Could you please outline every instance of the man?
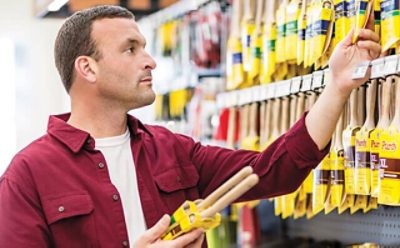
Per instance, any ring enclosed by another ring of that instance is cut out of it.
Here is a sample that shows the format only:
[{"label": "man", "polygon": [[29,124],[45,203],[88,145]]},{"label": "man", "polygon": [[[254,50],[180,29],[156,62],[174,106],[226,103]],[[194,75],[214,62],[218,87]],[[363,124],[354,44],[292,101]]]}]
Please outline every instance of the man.
[{"label": "man", "polygon": [[0,181],[0,247],[148,247],[200,247],[203,241],[202,230],[195,230],[172,241],[162,241],[160,238],[167,228],[170,220],[168,216],[186,200],[193,200],[205,197],[244,166],[251,165],[260,177],[260,183],[239,200],[249,200],[276,196],[294,191],[329,150],[329,141],[340,113],[352,89],[362,84],[367,79],[356,81],[350,79],[355,66],[365,60],[373,60],[380,55],[379,37],[370,30],[361,30],[360,41],[355,45],[350,44],[352,33],[338,46],[331,59],[332,79],[310,112],[262,153],[241,150],[235,151],[216,147],[204,146],[183,135],[174,134],[162,127],[146,125],[126,113],[130,110],[151,104],[155,98],[151,83],[151,72],[156,66],[155,62],[144,50],[145,42],[131,13],[120,7],[102,6],[81,11],[70,17],[61,28],[55,42],[55,62],[63,83],[71,98],[71,113],[50,117],[47,134],[35,141],[16,155]]}]

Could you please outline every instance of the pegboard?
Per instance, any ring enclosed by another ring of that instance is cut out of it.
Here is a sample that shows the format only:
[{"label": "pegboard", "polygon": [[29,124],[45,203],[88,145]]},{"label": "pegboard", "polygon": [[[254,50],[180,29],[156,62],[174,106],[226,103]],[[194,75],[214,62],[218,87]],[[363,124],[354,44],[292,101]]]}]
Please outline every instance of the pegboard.
[{"label": "pegboard", "polygon": [[400,207],[388,207],[380,206],[377,210],[373,210],[367,213],[358,212],[352,215],[348,212],[339,215],[334,211],[327,215],[321,213],[309,220],[303,218],[296,220],[290,218],[287,222],[287,234],[291,237],[309,237],[319,241],[324,240],[335,240],[340,242],[345,245],[369,242],[377,243],[386,247],[400,247]]}]

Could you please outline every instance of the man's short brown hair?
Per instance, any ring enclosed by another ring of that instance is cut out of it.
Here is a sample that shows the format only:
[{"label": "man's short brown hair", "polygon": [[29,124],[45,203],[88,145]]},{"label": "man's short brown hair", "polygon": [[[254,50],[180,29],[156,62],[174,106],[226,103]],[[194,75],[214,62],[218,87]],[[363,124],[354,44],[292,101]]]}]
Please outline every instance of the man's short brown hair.
[{"label": "man's short brown hair", "polygon": [[96,41],[91,38],[92,23],[96,20],[107,18],[129,18],[134,19],[134,15],[127,9],[117,6],[104,5],[91,8],[80,11],[77,12],[67,19],[60,29],[56,38],[54,51],[55,63],[65,88],[69,93],[74,77],[74,64],[76,58],[83,55],[90,56],[97,60],[101,58],[101,54],[96,47]]}]

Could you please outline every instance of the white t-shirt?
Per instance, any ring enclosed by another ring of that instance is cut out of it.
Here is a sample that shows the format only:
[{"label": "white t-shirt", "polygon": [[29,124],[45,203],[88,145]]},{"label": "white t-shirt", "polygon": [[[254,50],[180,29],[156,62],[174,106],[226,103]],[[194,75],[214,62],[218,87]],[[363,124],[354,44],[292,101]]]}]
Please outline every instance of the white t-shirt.
[{"label": "white t-shirt", "polygon": [[105,158],[108,168],[111,181],[119,192],[122,203],[130,243],[132,244],[137,240],[139,236],[145,232],[146,226],[138,190],[137,179],[133,157],[130,144],[130,134],[128,128],[123,135],[105,138],[95,139],[95,145],[97,150],[100,150]]}]

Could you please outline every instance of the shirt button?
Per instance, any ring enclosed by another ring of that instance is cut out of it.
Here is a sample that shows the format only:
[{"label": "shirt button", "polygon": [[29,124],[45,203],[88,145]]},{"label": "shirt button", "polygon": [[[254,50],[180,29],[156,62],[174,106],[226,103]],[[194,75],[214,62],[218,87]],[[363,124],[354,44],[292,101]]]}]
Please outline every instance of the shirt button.
[{"label": "shirt button", "polygon": [[127,247],[128,245],[128,241],[124,240],[122,243],[123,247]]},{"label": "shirt button", "polygon": [[112,197],[114,201],[118,201],[119,200],[119,196],[116,194],[115,193]]},{"label": "shirt button", "polygon": [[58,209],[59,214],[60,213],[64,212],[65,209],[64,206],[60,206]]},{"label": "shirt button", "polygon": [[98,167],[101,169],[103,169],[105,165],[101,162],[98,164]]}]

